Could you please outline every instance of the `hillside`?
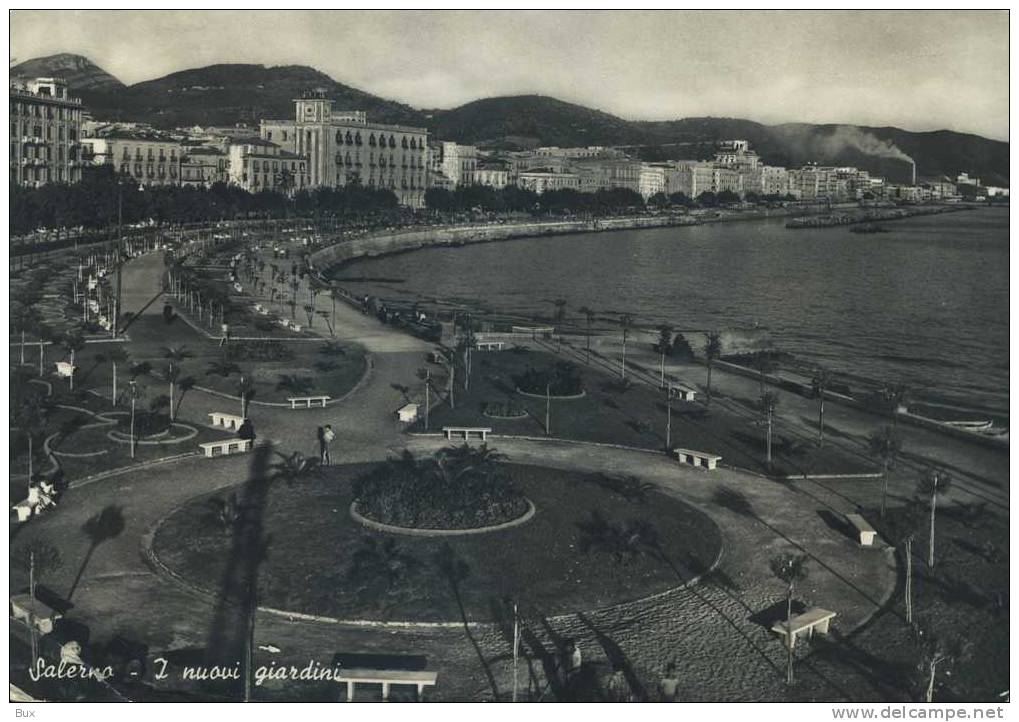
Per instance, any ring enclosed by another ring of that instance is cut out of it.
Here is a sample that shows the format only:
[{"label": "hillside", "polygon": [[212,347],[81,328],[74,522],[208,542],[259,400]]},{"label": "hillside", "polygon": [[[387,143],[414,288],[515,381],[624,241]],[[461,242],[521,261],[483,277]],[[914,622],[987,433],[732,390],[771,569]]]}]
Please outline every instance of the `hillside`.
[{"label": "hillside", "polygon": [[1009,176],[1008,143],[951,131],[911,132],[897,128],[791,123],[771,126],[744,119],[704,117],[652,122],[627,120],[598,110],[540,95],[510,96],[482,99],[451,109],[419,110],[337,82],[322,72],[306,66],[267,66],[251,64],[221,64],[178,72],[128,87],[82,56],[63,54],[25,61],[11,69],[12,75],[62,75],[82,98],[96,119],[142,121],[161,127],[208,125],[256,124],[262,118],[292,118],[292,99],[309,89],[321,87],[340,109],[365,110],[372,120],[428,127],[433,137],[492,148],[519,149],[545,145],[572,146],[603,145],[631,146],[642,159],[708,158],[717,139],[746,138],[767,164],[791,167],[814,161],[825,164],[854,165],[894,180],[907,180],[912,170],[906,156],[914,158],[919,176],[951,175],[967,170],[990,184],[1007,185]]},{"label": "hillside", "polygon": [[122,82],[83,56],[65,53],[55,55],[31,59],[11,67],[9,73],[11,77],[63,77],[72,88],[78,91],[105,90],[121,91],[126,87]]}]

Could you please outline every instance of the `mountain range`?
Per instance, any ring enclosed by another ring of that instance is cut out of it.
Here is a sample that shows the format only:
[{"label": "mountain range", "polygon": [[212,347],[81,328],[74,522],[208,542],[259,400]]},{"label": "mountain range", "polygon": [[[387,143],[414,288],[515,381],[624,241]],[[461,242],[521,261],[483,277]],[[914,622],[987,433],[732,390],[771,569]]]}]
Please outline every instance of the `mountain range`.
[{"label": "mountain range", "polygon": [[63,76],[96,119],[138,121],[164,128],[198,125],[258,124],[261,118],[291,118],[294,98],[307,89],[321,89],[342,109],[365,110],[373,121],[427,127],[433,137],[492,148],[521,149],[543,145],[576,146],[600,145],[629,146],[641,159],[708,158],[716,140],[746,138],[766,163],[791,167],[814,161],[824,164],[853,165],[896,180],[907,180],[911,174],[910,157],[920,176],[954,175],[964,171],[983,179],[986,184],[1008,185],[1009,165],[1008,143],[952,131],[912,132],[893,127],[792,123],[771,126],[744,119],[704,117],[665,121],[630,120],[597,110],[540,95],[508,96],[481,99],[450,109],[417,109],[344,84],[311,67],[296,65],[270,67],[254,64],[220,64],[178,72],[128,86],[83,56],[64,53],[25,61],[10,68],[11,77]]}]

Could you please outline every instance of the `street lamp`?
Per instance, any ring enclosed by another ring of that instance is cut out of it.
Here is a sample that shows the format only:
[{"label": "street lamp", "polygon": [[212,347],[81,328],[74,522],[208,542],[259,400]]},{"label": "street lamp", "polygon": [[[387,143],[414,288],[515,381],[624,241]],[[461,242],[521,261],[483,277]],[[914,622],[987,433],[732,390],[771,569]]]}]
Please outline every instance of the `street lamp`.
[{"label": "street lamp", "polygon": [[135,380],[130,381],[131,410],[130,433],[130,454],[132,459],[134,459],[136,454],[135,433],[135,419],[136,401],[138,393],[137,385]]},{"label": "street lamp", "polygon": [[666,453],[669,454],[671,447],[671,435],[672,427],[671,414],[671,403],[676,391],[675,387],[671,384],[668,384],[665,388],[666,394],[667,416],[666,443]]}]

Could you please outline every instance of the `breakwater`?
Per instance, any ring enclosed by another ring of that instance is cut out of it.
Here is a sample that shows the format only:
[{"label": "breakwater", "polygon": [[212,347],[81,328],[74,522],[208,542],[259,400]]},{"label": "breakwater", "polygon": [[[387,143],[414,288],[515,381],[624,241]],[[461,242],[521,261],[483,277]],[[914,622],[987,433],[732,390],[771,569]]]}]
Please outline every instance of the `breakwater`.
[{"label": "breakwater", "polygon": [[785,226],[791,229],[808,229],[827,228],[840,226],[898,220],[912,217],[970,210],[970,206],[937,206],[935,207],[913,208],[909,209],[901,208],[868,211],[855,213],[823,215],[793,218]]}]

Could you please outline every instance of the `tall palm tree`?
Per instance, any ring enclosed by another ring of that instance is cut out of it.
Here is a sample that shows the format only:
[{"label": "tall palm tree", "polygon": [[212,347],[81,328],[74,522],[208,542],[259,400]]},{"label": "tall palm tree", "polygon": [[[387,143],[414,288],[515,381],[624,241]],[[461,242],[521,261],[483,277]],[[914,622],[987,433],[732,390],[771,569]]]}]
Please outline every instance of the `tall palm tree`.
[{"label": "tall palm tree", "polygon": [[898,383],[887,386],[882,390],[882,394],[891,418],[893,428],[897,427],[899,408],[905,404],[909,396],[909,388],[904,384]]},{"label": "tall palm tree", "polygon": [[586,317],[586,363],[590,365],[591,343],[591,332],[592,322],[595,315],[594,310],[586,306],[582,306],[577,310]]},{"label": "tall palm tree", "polygon": [[886,539],[896,548],[900,550],[904,563],[904,596],[905,618],[907,624],[912,624],[913,618],[912,589],[913,571],[913,558],[912,549],[916,535],[924,522],[926,511],[918,500],[912,499],[903,507],[895,510],[893,514],[883,521],[881,530]]},{"label": "tall palm tree", "polygon": [[449,376],[447,384],[447,393],[449,400],[451,409],[455,408],[454,390],[455,384],[455,376],[457,361],[456,351],[444,346],[436,346],[434,352],[440,364],[446,367]]},{"label": "tall palm tree", "polygon": [[622,345],[621,368],[621,378],[625,380],[626,376],[626,354],[627,342],[630,330],[633,326],[634,322],[633,316],[629,314],[623,314],[620,318],[620,324],[622,332]]},{"label": "tall palm tree", "polygon": [[772,463],[772,440],[773,422],[775,410],[778,403],[778,395],[770,391],[765,393],[761,398],[762,410],[766,427],[766,463],[770,470]]},{"label": "tall palm tree", "polygon": [[168,368],[165,377],[169,385],[169,393],[168,397],[169,411],[169,417],[171,421],[175,421],[175,411],[174,402],[178,380],[180,379],[181,369],[177,366],[171,364]]},{"label": "tall palm tree", "polygon": [[831,371],[823,367],[819,367],[815,373],[813,380],[814,387],[818,395],[819,407],[818,447],[823,444],[824,428],[824,414],[825,394],[828,387],[833,379],[833,375]]},{"label": "tall palm tree", "polygon": [[720,357],[722,349],[721,336],[718,332],[711,331],[707,334],[704,349],[708,372],[707,377],[707,405],[710,405],[712,397],[711,386],[711,382],[712,370],[714,361]]},{"label": "tall palm tree", "polygon": [[928,566],[933,568],[935,561],[934,551],[935,545],[935,521],[938,496],[949,492],[952,485],[952,478],[946,470],[932,468],[927,470],[918,482],[917,492],[929,499],[929,510],[930,516],[928,560]]},{"label": "tall palm tree", "polygon": [[424,430],[427,432],[429,428],[430,404],[431,379],[430,374],[430,370],[426,368],[422,368],[417,371],[418,378],[424,381],[425,399],[425,405]]},{"label": "tall palm tree", "polygon": [[794,683],[793,662],[793,653],[794,637],[792,631],[792,606],[795,584],[806,578],[808,557],[801,554],[797,555],[786,553],[771,559],[769,565],[773,575],[787,585],[787,592],[786,599],[787,603],[786,628],[787,656],[786,683],[790,685]]},{"label": "tall palm tree", "polygon": [[112,391],[111,402],[116,405],[118,398],[117,390],[118,374],[118,366],[128,363],[130,359],[130,355],[122,345],[119,345],[108,353],[107,358],[111,362],[112,370]]},{"label": "tall palm tree", "polygon": [[868,438],[868,447],[871,454],[882,461],[882,483],[880,513],[883,519],[886,512],[887,486],[887,474],[901,451],[902,443],[893,427],[888,425],[870,434]]},{"label": "tall palm tree", "polygon": [[663,324],[658,327],[659,333],[658,345],[660,354],[661,387],[665,389],[665,360],[666,354],[672,345],[673,337],[673,329],[671,325],[667,324]]},{"label": "tall palm tree", "polygon": [[69,354],[72,371],[69,377],[69,388],[73,392],[74,384],[74,375],[75,359],[76,353],[85,348],[85,340],[83,335],[77,330],[73,330],[65,333],[60,343]]},{"label": "tall palm tree", "polygon": [[236,386],[237,392],[241,402],[241,418],[247,418],[248,401],[255,394],[255,383],[248,377],[242,374]]}]

